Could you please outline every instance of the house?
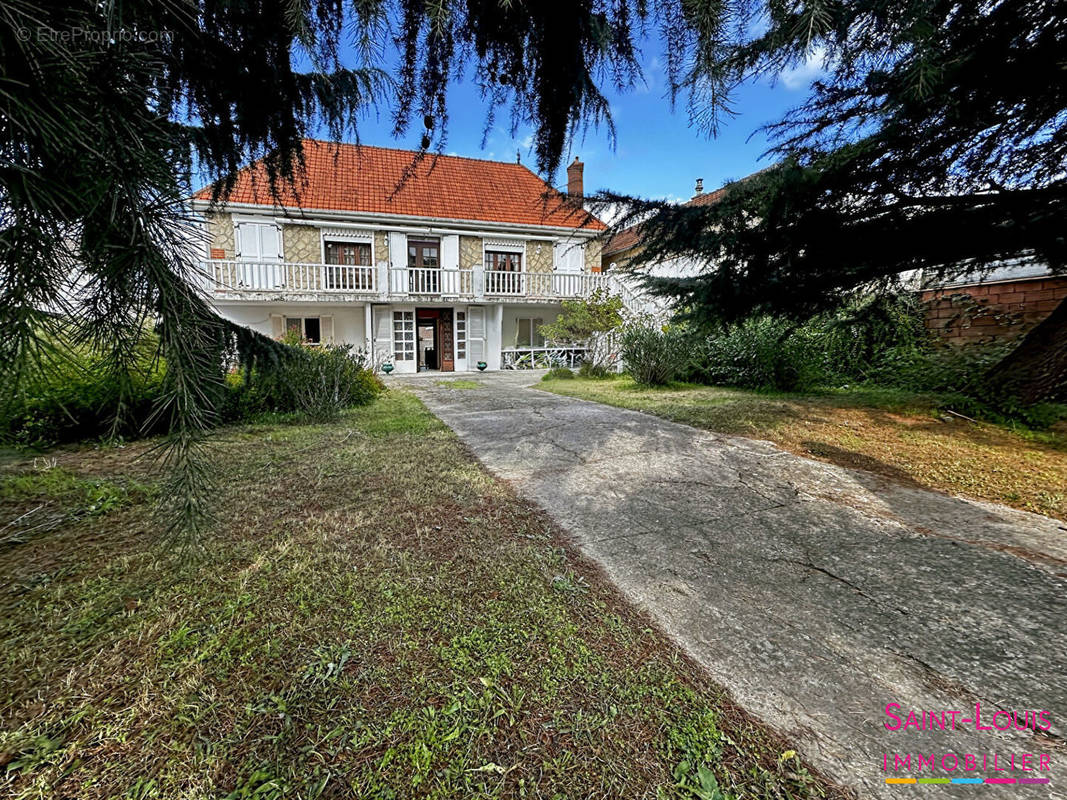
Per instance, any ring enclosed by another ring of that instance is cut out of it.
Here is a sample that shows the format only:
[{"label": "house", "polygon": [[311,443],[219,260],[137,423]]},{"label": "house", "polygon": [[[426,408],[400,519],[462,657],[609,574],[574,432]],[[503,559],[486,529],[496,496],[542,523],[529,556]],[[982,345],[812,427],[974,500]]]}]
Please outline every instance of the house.
[{"label": "house", "polygon": [[586,297],[599,288],[611,290],[614,279],[599,273],[603,223],[582,209],[583,165],[576,159],[568,168],[567,192],[556,191],[523,165],[443,155],[419,157],[412,151],[310,140],[304,144],[305,166],[296,182],[271,193],[263,165],[258,162],[240,172],[232,189],[214,205],[210,186],[194,195],[192,206],[203,218],[207,236],[201,270],[204,288],[221,315],[275,338],[294,331],[310,343],[349,343],[369,349],[378,364],[390,363],[397,373],[474,370],[481,361],[490,370],[560,363],[573,364],[583,356],[581,347],[556,347],[544,340],[538,328],[558,316],[563,299]]},{"label": "house", "polygon": [[[923,304],[925,327],[947,344],[986,344],[1015,338],[1028,332],[1052,313],[1061,302],[1067,301],[1067,276],[1055,276],[1046,265],[1031,259],[1017,259],[983,272],[965,273],[948,280],[922,274],[922,270],[901,275],[906,284],[918,294]],[[678,258],[633,267],[632,262],[643,250],[643,231],[639,223],[612,233],[602,248],[602,269],[605,274],[618,276],[622,284],[626,274],[659,277],[688,277],[699,274],[704,265],[694,259]],[[702,179],[697,178],[694,194],[685,206],[705,206],[717,203],[725,193],[724,187],[705,194]]]}]

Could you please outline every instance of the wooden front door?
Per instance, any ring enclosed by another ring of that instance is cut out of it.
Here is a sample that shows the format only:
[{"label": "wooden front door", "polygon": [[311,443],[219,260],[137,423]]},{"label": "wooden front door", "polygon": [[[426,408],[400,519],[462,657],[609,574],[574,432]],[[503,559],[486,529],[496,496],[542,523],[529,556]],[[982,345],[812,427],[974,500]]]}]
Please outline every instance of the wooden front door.
[{"label": "wooden front door", "polygon": [[453,310],[449,308],[441,311],[438,323],[438,347],[440,362],[440,370],[445,371],[455,371],[453,328]]}]

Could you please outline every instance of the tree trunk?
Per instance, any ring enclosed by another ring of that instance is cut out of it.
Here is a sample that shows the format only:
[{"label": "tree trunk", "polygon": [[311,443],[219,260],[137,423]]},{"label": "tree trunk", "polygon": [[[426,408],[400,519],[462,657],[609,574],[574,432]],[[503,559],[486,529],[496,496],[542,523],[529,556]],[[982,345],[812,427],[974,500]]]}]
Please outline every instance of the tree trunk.
[{"label": "tree trunk", "polygon": [[1067,298],[1053,310],[1051,314],[1021,339],[1017,347],[990,369],[986,377],[993,391],[1011,394],[1026,404],[1056,399],[1062,399],[1067,388]]}]

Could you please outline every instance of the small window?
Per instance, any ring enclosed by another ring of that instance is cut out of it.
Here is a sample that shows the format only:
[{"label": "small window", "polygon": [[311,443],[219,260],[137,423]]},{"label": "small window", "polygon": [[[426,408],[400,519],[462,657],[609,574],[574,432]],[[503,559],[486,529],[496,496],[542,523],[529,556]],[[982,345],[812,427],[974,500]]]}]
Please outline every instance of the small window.
[{"label": "small window", "polygon": [[518,318],[516,330],[516,347],[523,348],[542,348],[545,344],[544,337],[539,330],[544,323],[542,318]]},{"label": "small window", "polygon": [[286,317],[285,320],[287,333],[295,334],[303,341],[309,344],[321,344],[321,325],[319,317]]},{"label": "small window", "polygon": [[325,249],[326,264],[335,265],[358,266],[371,266],[371,244],[354,242],[336,242],[326,241]]},{"label": "small window", "polygon": [[466,359],[467,338],[466,333],[466,312],[462,311],[457,311],[455,316],[456,338],[456,359]]},{"label": "small window", "polygon": [[408,238],[408,268],[439,268],[439,240],[418,240]]}]

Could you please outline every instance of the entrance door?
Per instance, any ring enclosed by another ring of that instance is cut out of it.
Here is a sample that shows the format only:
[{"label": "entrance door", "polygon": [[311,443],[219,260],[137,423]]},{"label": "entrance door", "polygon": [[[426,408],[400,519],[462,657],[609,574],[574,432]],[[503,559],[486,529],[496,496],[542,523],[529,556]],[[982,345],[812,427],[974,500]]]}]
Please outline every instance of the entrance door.
[{"label": "entrance door", "polygon": [[452,309],[428,308],[421,308],[416,310],[417,346],[417,367],[419,371],[428,370],[454,371],[455,367]]}]

